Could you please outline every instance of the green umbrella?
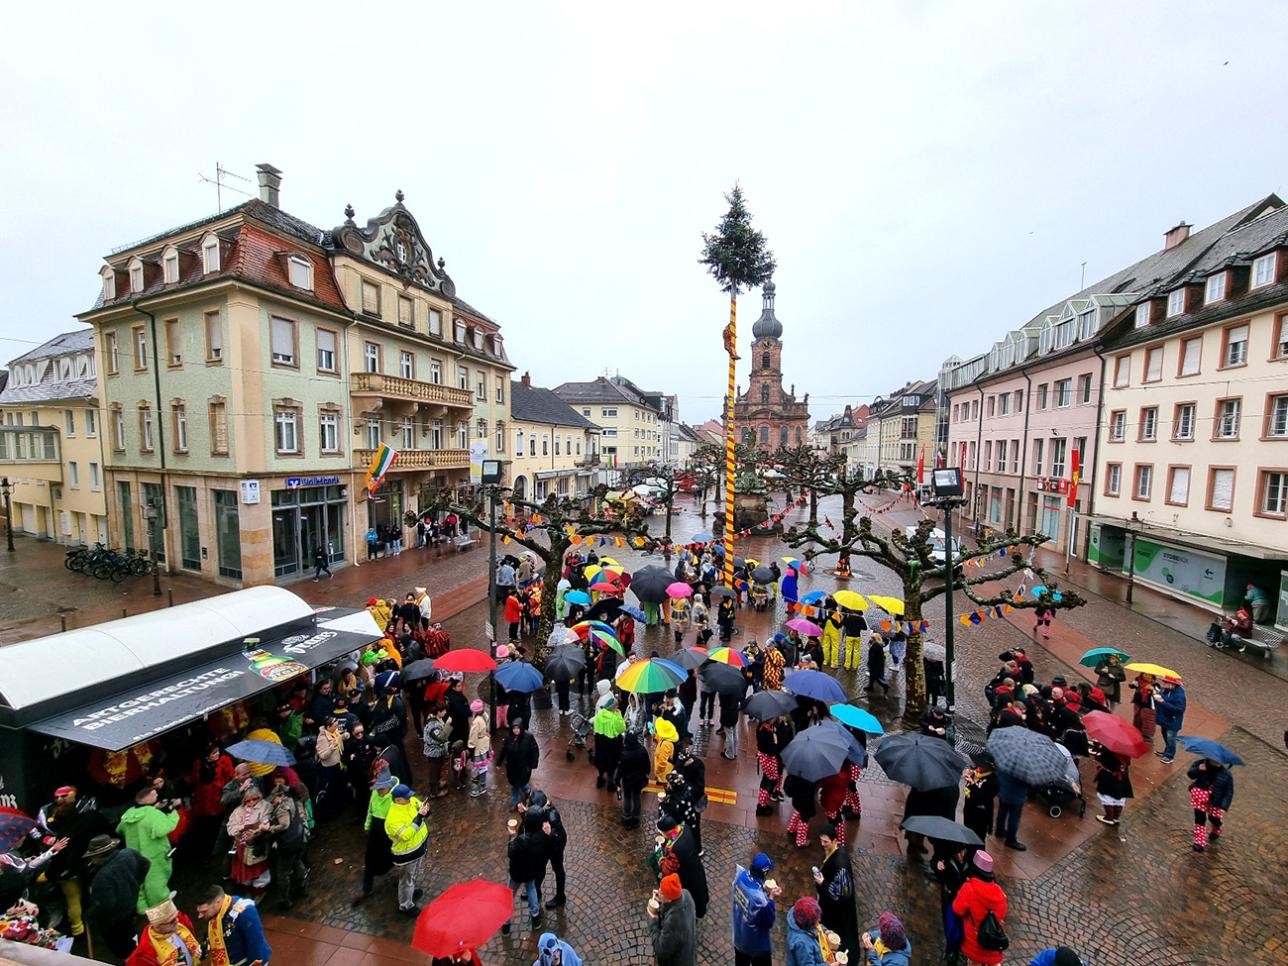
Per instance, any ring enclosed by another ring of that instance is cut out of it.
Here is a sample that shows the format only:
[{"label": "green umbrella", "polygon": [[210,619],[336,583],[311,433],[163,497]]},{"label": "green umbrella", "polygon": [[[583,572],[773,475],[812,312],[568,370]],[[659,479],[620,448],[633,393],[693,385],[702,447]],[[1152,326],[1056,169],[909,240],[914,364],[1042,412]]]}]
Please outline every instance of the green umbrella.
[{"label": "green umbrella", "polygon": [[1118,649],[1111,647],[1100,647],[1089,650],[1083,654],[1079,660],[1080,665],[1094,668],[1105,658],[1110,655],[1118,656],[1120,664],[1124,664],[1130,660],[1130,655]]}]

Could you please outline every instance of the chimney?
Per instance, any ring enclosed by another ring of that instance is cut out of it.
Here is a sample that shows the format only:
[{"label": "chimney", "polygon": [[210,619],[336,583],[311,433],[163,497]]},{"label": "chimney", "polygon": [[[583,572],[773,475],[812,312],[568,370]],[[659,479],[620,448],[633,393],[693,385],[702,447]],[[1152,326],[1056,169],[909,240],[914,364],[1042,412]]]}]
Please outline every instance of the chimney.
[{"label": "chimney", "polygon": [[526,370],[521,377],[521,383],[525,386],[531,386],[531,382],[530,373]]},{"label": "chimney", "polygon": [[281,176],[282,172],[266,162],[256,165],[259,189],[259,197],[261,201],[274,207],[279,207]]},{"label": "chimney", "polygon": [[1183,242],[1189,237],[1191,225],[1182,221],[1172,228],[1165,232],[1165,243],[1164,250],[1169,250],[1177,246]]}]

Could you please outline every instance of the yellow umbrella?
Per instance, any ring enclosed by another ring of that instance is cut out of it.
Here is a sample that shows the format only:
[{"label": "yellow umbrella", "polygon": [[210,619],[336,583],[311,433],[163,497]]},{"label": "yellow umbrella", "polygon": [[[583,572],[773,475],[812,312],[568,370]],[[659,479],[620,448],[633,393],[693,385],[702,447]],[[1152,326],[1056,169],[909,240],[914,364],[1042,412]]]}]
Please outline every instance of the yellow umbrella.
[{"label": "yellow umbrella", "polygon": [[588,583],[593,583],[593,578],[601,572],[602,568],[598,565],[591,565],[583,568],[583,573],[586,578]]},{"label": "yellow umbrella", "polygon": [[849,610],[860,612],[866,610],[869,605],[867,600],[857,592],[849,590],[841,590],[832,595],[839,605]]},{"label": "yellow umbrella", "polygon": [[748,570],[753,569],[757,566],[759,566],[760,561],[750,558],[745,558],[745,563]]},{"label": "yellow umbrella", "polygon": [[894,616],[903,616],[905,611],[905,606],[903,601],[897,598],[881,596],[870,595],[869,599],[875,604]]},{"label": "yellow umbrella", "polygon": [[612,566],[616,567],[620,566],[616,560],[610,557],[604,556],[599,558],[601,565]]},{"label": "yellow umbrella", "polygon": [[1146,662],[1136,662],[1125,665],[1126,669],[1152,675],[1156,677],[1168,677],[1180,679],[1181,675],[1176,671],[1160,665]]}]

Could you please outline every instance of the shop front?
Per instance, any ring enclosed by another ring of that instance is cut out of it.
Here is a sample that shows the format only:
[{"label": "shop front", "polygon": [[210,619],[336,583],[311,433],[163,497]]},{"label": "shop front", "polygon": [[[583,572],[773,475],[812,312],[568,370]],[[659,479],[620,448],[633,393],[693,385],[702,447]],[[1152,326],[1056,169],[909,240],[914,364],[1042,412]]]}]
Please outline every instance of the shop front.
[{"label": "shop front", "polygon": [[279,579],[312,570],[316,551],[321,547],[330,563],[343,562],[346,557],[346,492],[338,476],[287,477],[282,488],[271,491],[274,576]]}]

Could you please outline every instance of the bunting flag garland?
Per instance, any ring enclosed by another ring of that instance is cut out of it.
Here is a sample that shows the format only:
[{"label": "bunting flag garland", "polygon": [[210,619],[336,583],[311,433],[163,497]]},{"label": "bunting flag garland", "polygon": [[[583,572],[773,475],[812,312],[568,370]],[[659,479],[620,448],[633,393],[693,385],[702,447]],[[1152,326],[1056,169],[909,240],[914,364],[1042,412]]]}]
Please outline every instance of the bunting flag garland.
[{"label": "bunting flag garland", "polygon": [[735,536],[740,539],[752,536],[756,530],[771,530],[783,520],[789,510],[802,508],[806,506],[808,502],[807,496],[803,494],[799,498],[788,503],[783,511],[772,515],[766,520],[749,528],[736,532]]},{"label": "bunting flag garland", "polygon": [[[969,612],[961,614],[958,618],[958,622],[965,627],[979,626],[988,620],[1001,620],[1016,609],[1009,604],[991,605]],[[1020,595],[1016,595],[1016,600],[1022,599]]]}]

